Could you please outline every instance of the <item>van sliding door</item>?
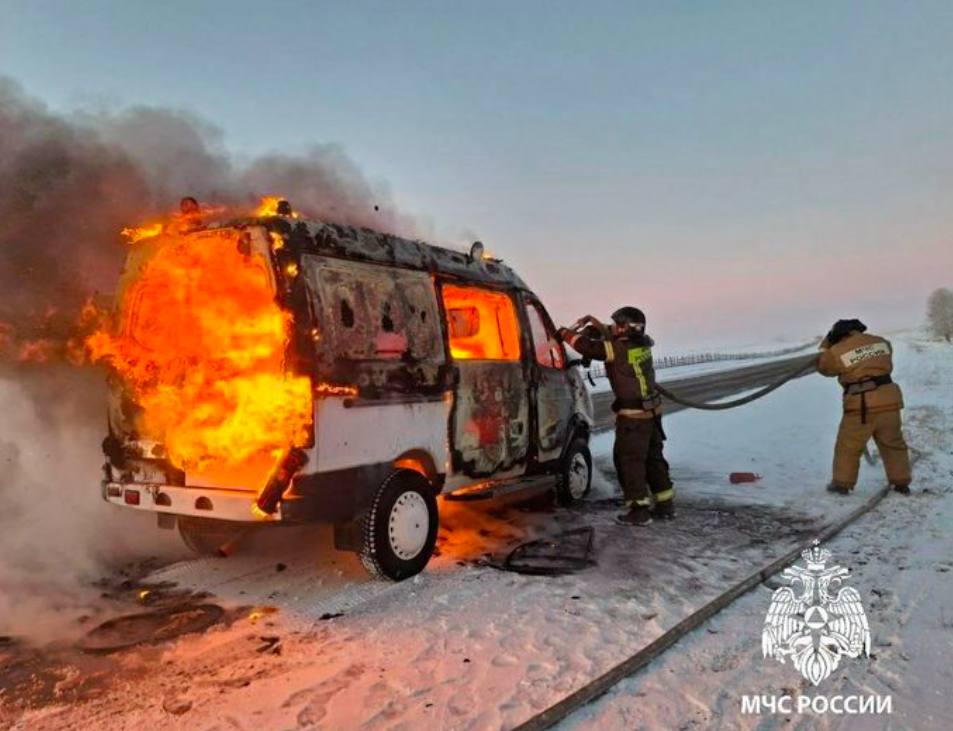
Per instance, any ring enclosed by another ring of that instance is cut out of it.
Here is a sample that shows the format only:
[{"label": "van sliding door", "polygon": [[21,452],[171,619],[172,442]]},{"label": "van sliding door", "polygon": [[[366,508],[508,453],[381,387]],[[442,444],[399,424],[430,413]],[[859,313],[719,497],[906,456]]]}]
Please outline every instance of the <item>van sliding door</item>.
[{"label": "van sliding door", "polygon": [[454,471],[475,478],[519,474],[524,471],[529,442],[529,404],[525,376],[521,362],[519,322],[513,297],[510,293],[481,287],[444,284],[441,289],[446,319],[450,353],[457,373],[454,407],[451,418],[451,439]]}]

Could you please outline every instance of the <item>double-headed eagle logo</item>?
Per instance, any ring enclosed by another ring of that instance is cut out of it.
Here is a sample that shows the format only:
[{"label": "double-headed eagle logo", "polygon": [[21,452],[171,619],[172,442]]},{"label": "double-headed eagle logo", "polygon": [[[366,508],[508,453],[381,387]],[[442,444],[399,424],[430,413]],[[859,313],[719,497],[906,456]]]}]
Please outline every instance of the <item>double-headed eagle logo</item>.
[{"label": "double-headed eagle logo", "polygon": [[829,550],[820,548],[817,540],[801,554],[806,566],[795,565],[784,570],[781,576],[791,583],[774,591],[762,633],[763,657],[772,656],[783,664],[789,656],[795,668],[815,686],[837,669],[842,656],[853,658],[870,654],[870,634],[868,622],[857,590],[851,587],[840,588],[835,594],[830,593],[844,583],[849,574],[848,569],[838,566],[826,567],[831,555]]}]

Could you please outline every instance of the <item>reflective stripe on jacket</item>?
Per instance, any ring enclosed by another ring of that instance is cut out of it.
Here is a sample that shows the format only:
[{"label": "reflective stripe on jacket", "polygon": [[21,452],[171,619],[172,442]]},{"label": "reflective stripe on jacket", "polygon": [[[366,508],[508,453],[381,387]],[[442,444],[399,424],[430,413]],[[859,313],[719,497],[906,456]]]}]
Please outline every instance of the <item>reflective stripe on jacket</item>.
[{"label": "reflective stripe on jacket", "polygon": [[600,340],[581,335],[570,334],[567,338],[570,345],[584,357],[605,362],[607,375],[615,397],[612,411],[631,418],[654,418],[660,411],[652,353],[653,340],[648,335],[637,335],[633,337],[614,337],[608,340]]}]

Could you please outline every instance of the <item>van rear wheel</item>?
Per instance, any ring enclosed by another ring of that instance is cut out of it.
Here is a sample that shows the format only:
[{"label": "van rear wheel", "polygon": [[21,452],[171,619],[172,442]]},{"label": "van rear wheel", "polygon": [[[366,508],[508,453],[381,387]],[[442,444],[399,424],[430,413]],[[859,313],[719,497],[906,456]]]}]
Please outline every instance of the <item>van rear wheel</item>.
[{"label": "van rear wheel", "polygon": [[187,547],[195,553],[201,556],[223,556],[227,554],[230,546],[242,538],[249,530],[248,526],[239,523],[205,518],[178,516],[177,525],[180,536]]},{"label": "van rear wheel", "polygon": [[400,581],[421,572],[429,561],[435,548],[438,526],[438,509],[433,487],[422,475],[410,470],[398,470],[387,477],[378,489],[371,507],[363,521],[363,537],[360,556],[365,569],[374,577]]},{"label": "van rear wheel", "polygon": [[557,477],[556,488],[557,501],[562,505],[569,505],[584,498],[591,490],[592,460],[587,441],[578,437],[570,445],[564,457]]}]

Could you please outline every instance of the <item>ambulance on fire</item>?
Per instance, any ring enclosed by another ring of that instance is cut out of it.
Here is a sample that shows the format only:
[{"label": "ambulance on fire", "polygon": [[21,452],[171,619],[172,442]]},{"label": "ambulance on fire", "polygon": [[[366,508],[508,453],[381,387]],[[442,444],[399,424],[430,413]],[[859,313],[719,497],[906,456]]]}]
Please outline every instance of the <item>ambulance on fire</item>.
[{"label": "ambulance on fire", "polygon": [[[111,333],[101,335],[100,359],[113,367],[102,498],[118,506],[157,513],[160,527],[177,527],[187,545],[199,553],[215,553],[253,527],[322,522],[333,524],[336,549],[357,551],[370,574],[398,581],[422,571],[434,552],[438,526],[438,494],[448,499],[478,499],[525,488],[552,487],[563,505],[582,498],[590,490],[592,405],[578,368],[570,360],[542,303],[511,269],[475,243],[468,254],[370,230],[298,218],[284,201],[273,212],[216,224],[190,224],[180,231],[159,230],[134,245],[120,283]],[[240,370],[267,359],[266,335],[275,327],[245,320],[240,308],[254,306],[282,325],[276,376],[244,378]],[[235,302],[223,282],[241,269],[249,270]]]}]

